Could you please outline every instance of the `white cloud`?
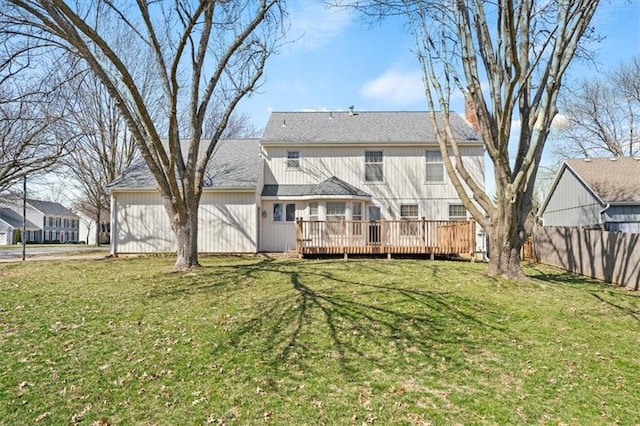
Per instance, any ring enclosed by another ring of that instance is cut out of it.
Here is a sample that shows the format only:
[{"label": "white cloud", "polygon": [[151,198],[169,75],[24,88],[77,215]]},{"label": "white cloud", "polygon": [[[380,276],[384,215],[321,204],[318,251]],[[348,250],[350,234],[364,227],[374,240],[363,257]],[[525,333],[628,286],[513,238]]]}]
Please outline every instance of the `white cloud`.
[{"label": "white cloud", "polygon": [[553,119],[551,125],[552,129],[565,129],[569,127],[571,123],[569,117],[565,115],[561,114],[557,114]]},{"label": "white cloud", "polygon": [[377,78],[365,83],[360,92],[363,97],[374,100],[382,100],[394,106],[404,106],[425,100],[424,87],[420,70],[408,72],[390,69]]},{"label": "white cloud", "polygon": [[300,7],[295,7],[290,10],[290,17],[291,27],[288,34],[288,39],[293,42],[289,48],[295,48],[311,50],[318,48],[342,34],[352,21],[352,14],[345,8],[331,8],[324,5],[320,2],[305,2],[293,3]]}]

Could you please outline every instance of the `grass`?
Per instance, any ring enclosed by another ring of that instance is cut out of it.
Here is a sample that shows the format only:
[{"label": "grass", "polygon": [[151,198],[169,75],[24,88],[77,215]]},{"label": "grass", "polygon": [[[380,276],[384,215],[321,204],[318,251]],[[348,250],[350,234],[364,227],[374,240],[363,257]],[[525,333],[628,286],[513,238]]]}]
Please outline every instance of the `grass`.
[{"label": "grass", "polygon": [[637,294],[585,280],[545,267],[528,267],[532,282],[522,283],[486,278],[481,264],[410,260],[303,261],[254,258],[204,258],[202,269],[188,274],[171,273],[173,259],[155,257],[98,261],[36,262],[3,265],[0,271],[0,424],[170,425],[175,424],[591,424],[638,424],[640,369],[640,299]]}]

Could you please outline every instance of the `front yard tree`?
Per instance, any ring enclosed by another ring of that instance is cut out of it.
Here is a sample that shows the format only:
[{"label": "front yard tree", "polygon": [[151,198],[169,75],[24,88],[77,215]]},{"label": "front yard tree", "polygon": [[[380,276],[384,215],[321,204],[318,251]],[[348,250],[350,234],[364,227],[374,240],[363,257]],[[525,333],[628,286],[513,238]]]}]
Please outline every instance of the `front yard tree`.
[{"label": "front yard tree", "polygon": [[[117,106],[138,149],[154,177],[177,242],[176,270],[198,266],[198,212],[205,169],[217,143],[239,102],[256,89],[263,74],[266,61],[282,38],[282,19],[284,15],[281,0],[231,0],[222,2],[211,0],[193,0],[120,2],[104,1],[67,3],[62,0],[2,0],[0,7],[2,18],[13,26],[9,29],[41,42],[61,47],[86,64],[100,81]],[[111,44],[105,36],[112,29],[101,25],[103,21],[107,23],[118,20],[129,33],[152,53],[154,60],[146,64],[162,87],[163,95],[160,106],[165,119],[157,121],[150,112],[157,104],[151,104],[142,96],[140,83],[129,71],[135,65],[120,50],[129,47]],[[210,141],[202,142],[203,122],[213,102],[221,114]],[[186,117],[186,126],[179,121]]]},{"label": "front yard tree", "polygon": [[[599,0],[552,0],[548,1],[510,0],[487,1],[483,0],[426,0],[411,2],[399,0],[371,0],[355,2],[355,6],[368,15],[381,18],[390,15],[404,16],[416,40],[415,51],[422,69],[427,103],[430,111],[441,110],[443,121],[438,120],[435,113],[430,114],[447,172],[460,198],[473,217],[487,232],[490,242],[489,276],[525,278],[520,263],[520,251],[526,237],[525,222],[531,208],[535,177],[552,121],[557,113],[557,97],[566,70],[578,50],[581,39],[590,32],[590,24]],[[475,115],[481,136],[495,172],[495,197],[490,196],[468,171],[448,119],[452,99],[462,93],[468,105]],[[519,119],[520,131],[512,136],[512,123]],[[338,0],[340,4],[353,6],[354,2]]]}]

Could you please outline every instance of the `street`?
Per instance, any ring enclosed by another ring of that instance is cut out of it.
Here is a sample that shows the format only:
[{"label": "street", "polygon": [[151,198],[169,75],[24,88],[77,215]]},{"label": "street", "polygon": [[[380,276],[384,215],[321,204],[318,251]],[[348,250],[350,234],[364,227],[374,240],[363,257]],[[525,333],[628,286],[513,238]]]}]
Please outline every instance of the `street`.
[{"label": "street", "polygon": [[[26,245],[26,260],[45,259],[57,259],[67,257],[88,256],[97,258],[106,257],[109,253],[109,246],[103,246],[99,247],[83,245],[53,245],[47,246],[35,245]],[[22,246],[14,246],[5,247],[0,246],[0,262],[5,262],[20,261],[22,258]]]}]

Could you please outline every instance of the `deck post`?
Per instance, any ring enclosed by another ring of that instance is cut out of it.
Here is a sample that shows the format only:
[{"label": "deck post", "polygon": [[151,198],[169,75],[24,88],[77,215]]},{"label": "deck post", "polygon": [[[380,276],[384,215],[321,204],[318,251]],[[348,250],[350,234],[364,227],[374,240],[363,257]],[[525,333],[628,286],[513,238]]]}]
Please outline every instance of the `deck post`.
[{"label": "deck post", "polygon": [[302,254],[302,218],[297,218],[296,221],[296,251],[298,254]]},{"label": "deck post", "polygon": [[426,220],[424,216],[421,219],[421,236],[423,249],[424,249],[426,253]]},{"label": "deck post", "polygon": [[340,217],[339,220],[339,225],[342,231],[341,246],[342,251],[346,254],[346,250],[345,245],[346,247],[348,237],[347,234],[347,227],[344,218]]},{"label": "deck post", "polygon": [[384,252],[385,246],[385,219],[381,217],[380,222],[380,228],[379,230],[380,234],[379,238],[380,240],[380,244],[381,252]]},{"label": "deck post", "polygon": [[473,218],[469,221],[470,233],[470,244],[471,262],[475,262],[475,245],[476,247],[475,240],[475,222]]}]

